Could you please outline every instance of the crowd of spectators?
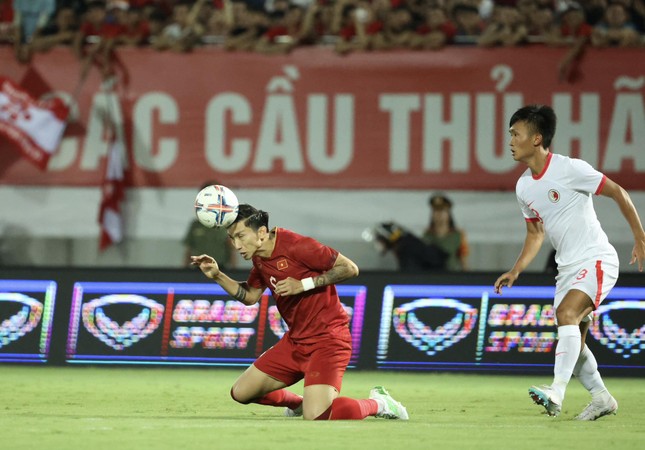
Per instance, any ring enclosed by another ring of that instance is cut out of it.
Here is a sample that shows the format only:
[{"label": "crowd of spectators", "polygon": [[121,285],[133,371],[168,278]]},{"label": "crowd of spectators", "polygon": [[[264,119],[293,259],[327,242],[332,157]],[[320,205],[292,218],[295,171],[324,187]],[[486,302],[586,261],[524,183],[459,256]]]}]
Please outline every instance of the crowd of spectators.
[{"label": "crowd of spectators", "polygon": [[0,44],[12,45],[19,61],[28,61],[34,53],[47,51],[55,46],[68,45],[79,56],[107,54],[118,46],[149,46],[160,51],[188,52],[197,46],[216,45],[231,51],[253,51],[268,54],[287,53],[297,46],[329,45],[342,54],[359,51],[399,49],[436,50],[448,45],[515,46],[537,43],[553,46],[572,46],[571,59],[575,57],[581,46],[614,47],[645,47],[645,0],[582,0],[578,3],[568,0],[0,0]]}]

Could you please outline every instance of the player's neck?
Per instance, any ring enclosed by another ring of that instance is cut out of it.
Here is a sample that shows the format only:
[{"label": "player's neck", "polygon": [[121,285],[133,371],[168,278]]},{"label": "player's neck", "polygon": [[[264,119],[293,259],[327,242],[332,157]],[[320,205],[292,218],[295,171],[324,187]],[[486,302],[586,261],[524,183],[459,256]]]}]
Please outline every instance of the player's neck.
[{"label": "player's neck", "polygon": [[548,149],[545,149],[541,146],[534,154],[531,158],[526,161],[527,164],[531,171],[533,175],[538,175],[543,172],[544,169],[547,164],[548,158],[550,153]]},{"label": "player's neck", "polygon": [[276,234],[273,229],[268,235],[268,236],[256,253],[256,255],[262,258],[270,258],[272,254],[275,247],[276,241]]}]

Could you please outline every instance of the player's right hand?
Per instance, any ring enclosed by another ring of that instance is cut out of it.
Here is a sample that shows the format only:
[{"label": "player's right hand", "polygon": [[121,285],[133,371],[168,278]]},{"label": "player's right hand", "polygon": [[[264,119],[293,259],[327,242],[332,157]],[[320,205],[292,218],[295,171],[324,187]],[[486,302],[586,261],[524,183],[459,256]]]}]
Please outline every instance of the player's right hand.
[{"label": "player's right hand", "polygon": [[191,256],[191,265],[195,265],[199,267],[202,272],[209,278],[213,279],[219,275],[220,271],[219,267],[217,263],[213,258],[205,254],[197,256]]},{"label": "player's right hand", "polygon": [[512,287],[513,283],[518,279],[518,275],[513,272],[506,272],[497,279],[494,284],[495,292],[500,295],[504,286]]}]

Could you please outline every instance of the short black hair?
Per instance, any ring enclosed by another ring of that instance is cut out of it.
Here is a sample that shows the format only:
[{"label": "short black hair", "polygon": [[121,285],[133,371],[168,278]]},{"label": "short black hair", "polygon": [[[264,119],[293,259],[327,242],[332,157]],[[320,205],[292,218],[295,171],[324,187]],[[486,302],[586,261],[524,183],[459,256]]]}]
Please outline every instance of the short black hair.
[{"label": "short black hair", "polygon": [[556,131],[556,125],[557,119],[554,111],[551,107],[544,105],[539,105],[535,104],[522,107],[514,113],[509,122],[509,128],[519,121],[525,122],[530,132],[534,134],[538,134],[542,135],[543,143],[543,148],[549,148]]},{"label": "short black hair", "polygon": [[103,0],[93,0],[89,2],[88,1],[86,8],[88,10],[98,8],[102,9],[106,9],[106,2]]},{"label": "short black hair", "polygon": [[248,204],[240,204],[238,207],[238,214],[234,222],[229,227],[239,222],[244,222],[244,225],[252,229],[257,232],[262,226],[266,227],[267,231],[269,230],[269,215],[266,211],[259,210]]}]

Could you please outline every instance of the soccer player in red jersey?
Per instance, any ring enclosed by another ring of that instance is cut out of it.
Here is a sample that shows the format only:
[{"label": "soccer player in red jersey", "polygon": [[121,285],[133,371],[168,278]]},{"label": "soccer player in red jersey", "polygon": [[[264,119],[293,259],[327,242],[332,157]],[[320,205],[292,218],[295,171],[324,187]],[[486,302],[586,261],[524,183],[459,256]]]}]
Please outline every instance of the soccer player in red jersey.
[{"label": "soccer player in red jersey", "polygon": [[[252,305],[258,302],[267,286],[271,290],[279,311],[289,329],[278,343],[261,355],[236,381],[231,390],[232,399],[243,404],[255,403],[286,408],[285,415],[294,416],[302,415],[308,420],[363,419],[368,416],[408,420],[407,410],[391,397],[383,387],[378,386],[371,390],[369,399],[354,399],[339,396],[343,375],[351,357],[351,338],[348,318],[337,295],[335,284],[358,275],[359,270],[355,263],[335,250],[313,239],[282,228],[269,229],[269,214],[246,204],[240,204],[237,219],[227,230],[235,248],[245,260],[252,260],[253,266],[246,282],[237,282],[221,272],[216,261],[208,255],[192,256],[192,264],[198,266],[207,277],[213,279],[234,298],[246,305]],[[300,396],[284,389],[304,378],[304,394]]]}]

